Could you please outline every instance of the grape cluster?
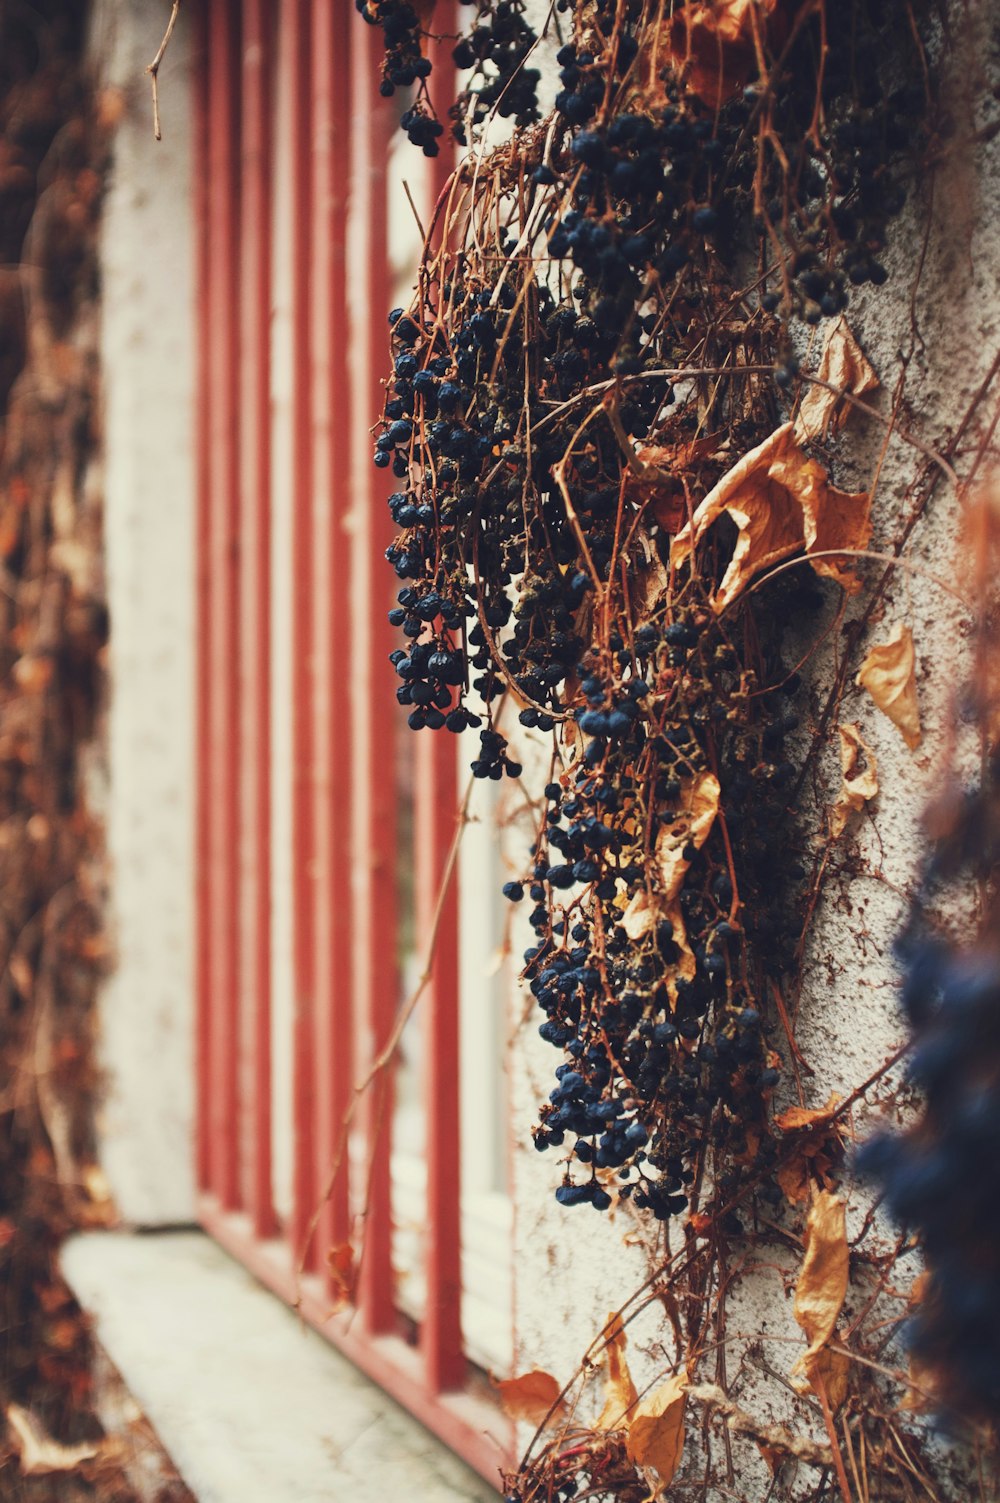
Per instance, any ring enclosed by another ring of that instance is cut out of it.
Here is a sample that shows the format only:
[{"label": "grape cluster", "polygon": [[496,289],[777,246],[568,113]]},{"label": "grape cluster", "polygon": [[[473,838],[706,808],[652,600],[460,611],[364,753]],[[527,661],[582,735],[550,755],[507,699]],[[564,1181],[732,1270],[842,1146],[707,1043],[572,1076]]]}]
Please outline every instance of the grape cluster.
[{"label": "grape cluster", "polygon": [[931,1374],[943,1409],[995,1421],[1000,1412],[1000,1201],[997,1191],[996,1153],[1000,1135],[1000,959],[995,922],[989,916],[978,943],[961,947],[934,934],[922,913],[929,890],[975,860],[979,877],[994,876],[1000,853],[995,794],[983,789],[968,798],[956,825],[931,862],[922,898],[897,948],[903,973],[901,1000],[914,1037],[908,1073],[925,1098],[922,1114],[904,1133],[875,1135],[858,1153],[858,1172],[880,1183],[889,1209],[899,1223],[919,1234],[929,1276],[910,1328],[910,1346],[925,1373]]},{"label": "grape cluster", "polygon": [[[505,887],[512,902],[531,901],[525,974],[543,1017],[539,1031],[563,1056],[534,1135],[538,1149],[561,1149],[566,1166],[558,1200],[603,1209],[619,1198],[663,1221],[683,1210],[711,1152],[713,1193],[725,1203],[749,1173],[766,1186],[775,1151],[767,1115],[780,1061],[769,1045],[768,988],[793,967],[801,876],[790,800],[797,773],[785,747],[797,724],[796,683],[781,660],[781,625],[817,604],[816,587],[786,578],[721,619],[711,604],[733,546],[723,525],[713,530],[693,562],[671,570],[670,539],[736,457],[774,431],[797,370],[787,322],[839,313],[851,282],[882,279],[877,256],[886,215],[898,206],[899,133],[868,86],[880,35],[873,5],[857,0],[817,69],[818,18],[805,21],[782,64],[792,82],[780,91],[751,82],[719,110],[703,105],[668,63],[650,70],[657,29],[639,1],[594,0],[557,52],[561,87],[548,129],[530,129],[476,174],[468,214],[425,262],[414,304],[389,315],[393,366],[374,461],[398,482],[388,504],[400,531],[387,556],[402,585],[391,618],[407,642],[392,655],[413,729],[479,730],[475,777],[519,776],[499,716],[512,700],[523,727],[553,738],[553,773],[526,877]],[[494,107],[525,125],[534,118],[534,77],[524,63],[532,42],[518,3],[482,3],[455,60],[491,79],[473,124]],[[682,838],[693,796],[717,779],[718,811],[705,838]],[[736,276],[756,235],[762,273],[748,288]]]}]

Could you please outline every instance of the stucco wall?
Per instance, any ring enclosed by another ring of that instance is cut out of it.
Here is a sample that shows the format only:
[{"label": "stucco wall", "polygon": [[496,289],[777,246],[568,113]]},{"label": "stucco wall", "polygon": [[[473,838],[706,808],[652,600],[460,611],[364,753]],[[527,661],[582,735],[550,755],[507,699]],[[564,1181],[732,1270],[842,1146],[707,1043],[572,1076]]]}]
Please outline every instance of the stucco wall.
[{"label": "stucco wall", "polygon": [[142,73],[163,35],[164,9],[154,4],[121,5],[109,0],[96,6],[92,37],[93,64],[104,87],[119,94],[124,114],[117,132],[101,237],[106,546],[111,627],[109,733],[110,793],[107,815],[115,965],[102,997],[100,1052],[106,1087],[100,1122],[102,1159],[123,1217],[136,1222],[187,1221],[193,1215],[193,703],[194,505],[193,394],[193,273],[190,175],[192,159],[187,27],[181,21],[160,74],[164,141],[153,139],[148,84]]}]

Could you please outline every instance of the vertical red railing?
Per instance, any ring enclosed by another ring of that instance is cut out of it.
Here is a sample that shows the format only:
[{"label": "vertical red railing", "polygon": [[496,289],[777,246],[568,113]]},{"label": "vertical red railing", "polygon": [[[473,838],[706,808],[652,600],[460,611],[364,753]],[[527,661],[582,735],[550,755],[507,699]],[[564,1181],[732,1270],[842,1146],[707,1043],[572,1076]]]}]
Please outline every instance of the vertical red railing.
[{"label": "vertical red railing", "polygon": [[[376,688],[385,679],[387,655],[396,642],[386,619],[386,566],[381,556],[392,534],[385,503],[384,473],[373,469],[367,429],[381,411],[384,393],[380,377],[387,363],[388,335],[384,319],[392,292],[388,260],[387,161],[392,117],[378,99],[376,84],[381,60],[380,35],[372,28],[355,24],[350,37],[352,81],[352,187],[355,211],[352,217],[350,284],[360,314],[352,354],[353,383],[358,399],[352,433],[356,493],[354,511],[353,593],[356,703],[355,824],[354,856],[358,863],[357,996],[361,1053],[371,1061],[385,1044],[393,1027],[398,1001],[396,862],[396,794],[392,752],[396,705]],[[392,1224],[390,1161],[392,1096],[391,1071],[385,1070],[367,1094],[364,1109],[364,1134],[369,1162],[365,1194],[364,1244],[359,1283],[359,1309],[365,1331],[374,1333],[391,1329],[395,1322],[391,1252]]]},{"label": "vertical red railing", "polygon": [[[382,34],[358,21],[348,0],[216,0],[196,10],[196,210],[198,232],[197,577],[197,801],[198,1177],[205,1225],[345,1349],[355,1360],[494,1481],[496,1454],[481,1425],[447,1393],[465,1383],[461,1312],[458,907],[455,871],[437,908],[457,823],[455,742],[448,735],[423,733],[410,742],[417,765],[416,840],[419,946],[438,923],[433,975],[425,998],[427,1150],[427,1308],[420,1335],[423,1372],[400,1342],[371,1342],[398,1325],[392,1262],[392,1071],[386,1069],[364,1100],[357,1125],[367,1173],[352,1182],[346,1158],[310,1245],[306,1270],[318,1271],[328,1246],[348,1240],[365,1210],[357,1321],[332,1330],[318,1284],[294,1273],[323,1190],[356,1080],[383,1050],[395,1026],[399,1002],[395,737],[399,720],[386,661],[397,640],[385,617],[393,592],[383,553],[394,532],[384,500],[394,480],[372,466],[369,428],[383,408],[391,285],[386,161],[395,124],[392,107],[378,97]],[[286,1270],[258,1245],[277,1231],[272,1198],[271,961],[271,697],[272,241],[275,173],[286,173],[290,196],[292,586],[290,698],[292,777],[293,1181]],[[290,116],[286,160],[273,160],[275,58]],[[450,148],[435,162],[427,221],[449,173]],[[453,81],[445,58],[435,58],[436,92],[444,98]],[[454,28],[454,0],[439,0],[435,28]]]},{"label": "vertical red railing", "polygon": [[[428,935],[440,904],[430,984],[423,1002],[426,1068],[427,1161],[426,1310],[421,1339],[428,1384],[434,1392],[461,1386],[465,1376],[461,1318],[462,1267],[461,1263],[459,967],[459,922],[457,872],[448,863],[456,833],[458,805],[456,744],[448,732],[418,732],[415,825],[418,898],[418,933]],[[436,204],[446,189],[454,164],[454,150],[447,133],[431,170],[424,223],[432,227]],[[447,120],[446,103],[454,92],[455,74],[449,60],[439,56],[434,59],[434,82],[442,119]],[[434,15],[435,29],[453,33],[456,21],[454,0],[438,0]],[[439,215],[434,238],[441,244],[443,215]]]},{"label": "vertical red railing", "polygon": [[210,712],[212,689],[211,616],[209,608],[211,517],[209,479],[209,438],[211,422],[209,240],[209,189],[206,169],[209,147],[209,105],[208,20],[204,7],[196,7],[193,18],[194,96],[193,164],[195,231],[197,401],[194,405],[196,465],[195,558],[195,974],[197,1075],[196,1090],[196,1178],[200,1192],[211,1189],[210,1121],[211,1103],[211,1004],[212,946],[210,860],[211,755]]},{"label": "vertical red railing", "polygon": [[[292,453],[292,767],[293,957],[294,1015],[293,1115],[294,1119],[293,1205],[290,1239],[296,1256],[303,1250],[316,1203],[317,1168],[315,1134],[316,855],[315,740],[314,706],[315,668],[312,405],[310,400],[312,297],[312,191],[311,0],[283,0],[280,10],[284,65],[288,70],[287,96],[291,115],[289,178],[291,191]],[[316,1251],[314,1238],[307,1266],[315,1265]]]},{"label": "vertical red railing", "polygon": [[236,0],[221,0],[210,8],[208,30],[208,330],[209,422],[208,439],[209,576],[207,582],[208,668],[211,678],[208,700],[208,921],[211,930],[210,999],[210,1179],[223,1207],[234,1210],[240,1204],[237,1124],[240,959],[237,902],[237,845],[239,825],[239,687],[236,667],[239,645],[239,354],[238,295],[240,10]]},{"label": "vertical red railing", "polygon": [[271,1194],[271,959],[270,898],[271,803],[270,700],[271,691],[270,526],[271,413],[270,408],[272,61],[274,53],[273,8],[268,0],[243,0],[241,121],[240,330],[241,339],[240,404],[244,424],[239,450],[241,501],[240,530],[240,642],[239,663],[241,720],[240,892],[241,1008],[241,1151],[243,1198],[258,1236],[271,1236],[276,1229]]},{"label": "vertical red railing", "polygon": [[[348,246],[352,88],[350,38],[358,19],[349,6],[332,6],[329,46],[332,76],[328,264],[324,269],[330,288],[329,317],[332,475],[329,501],[331,516],[329,576],[331,583],[326,622],[332,649],[327,662],[328,692],[334,730],[330,752],[329,842],[333,861],[328,963],[332,981],[330,1003],[331,1042],[329,1059],[330,1087],[324,1113],[324,1130],[330,1140],[329,1160],[339,1139],[353,1091],[354,910],[351,815],[354,772],[350,727],[353,705],[348,657],[352,634],[351,583],[351,525],[354,506],[351,460],[352,440],[358,409],[353,393],[350,352]],[[346,1160],[333,1188],[327,1224],[331,1244],[346,1242],[350,1229],[349,1177]]]},{"label": "vertical red railing", "polygon": [[350,577],[345,524],[351,503],[348,444],[350,429],[350,373],[347,343],[345,258],[349,165],[347,147],[349,115],[348,31],[350,11],[321,1],[313,6],[311,90],[313,97],[312,162],[311,400],[313,516],[312,527],[313,655],[312,692],[315,744],[315,1013],[316,1203],[321,1206],[314,1259],[349,1236],[349,1166],[345,1160],[334,1182],[330,1199],[323,1199],[352,1085],[350,822],[351,779],[349,686],[347,676],[351,640]]}]

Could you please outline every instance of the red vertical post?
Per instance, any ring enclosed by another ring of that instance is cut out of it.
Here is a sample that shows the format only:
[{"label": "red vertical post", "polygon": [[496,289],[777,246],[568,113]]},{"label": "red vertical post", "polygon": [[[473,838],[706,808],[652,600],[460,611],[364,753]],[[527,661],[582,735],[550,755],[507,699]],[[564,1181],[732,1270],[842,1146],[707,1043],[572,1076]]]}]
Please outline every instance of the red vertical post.
[{"label": "red vertical post", "polygon": [[[384,394],[381,379],[389,358],[386,316],[390,305],[391,277],[388,261],[387,158],[393,115],[376,92],[381,60],[381,31],[355,23],[351,32],[352,106],[352,187],[355,201],[351,235],[350,293],[355,319],[351,369],[358,402],[353,424],[355,489],[353,586],[355,675],[355,797],[354,820],[358,908],[355,928],[359,1033],[362,1057],[370,1064],[390,1037],[398,1004],[396,865],[396,796],[393,746],[395,705],[387,685],[387,656],[396,642],[386,619],[390,577],[382,554],[392,535],[385,503],[388,489],[385,474],[374,469],[368,428],[381,412]],[[391,1251],[392,1211],[390,1164],[392,1097],[392,1070],[383,1070],[365,1098],[363,1127],[368,1163],[364,1200],[364,1239],[359,1280],[359,1311],[366,1332],[390,1330],[395,1320]]]},{"label": "red vertical post", "polygon": [[195,559],[196,600],[195,617],[195,858],[196,1116],[196,1174],[199,1191],[211,1189],[211,1007],[212,1001],[211,948],[212,944],[209,811],[211,807],[210,711],[212,684],[211,616],[209,602],[211,517],[209,475],[210,431],[212,414],[210,367],[211,290],[209,272],[208,105],[209,101],[208,22],[204,7],[196,7],[192,20],[195,63],[194,161],[193,166],[196,245],[197,379],[198,398],[195,407],[196,486]]},{"label": "red vertical post", "polygon": [[211,676],[208,710],[209,808],[208,913],[211,954],[209,973],[211,1026],[210,1069],[210,1183],[225,1209],[239,1208],[238,1115],[239,964],[237,845],[239,821],[239,689],[237,669],[239,634],[239,338],[238,319],[239,247],[239,8],[235,0],[211,6],[208,25],[208,171],[209,383],[211,394],[208,443],[209,573],[207,588],[210,621],[208,670]]},{"label": "red vertical post", "polygon": [[[448,871],[448,860],[455,837],[458,808],[456,743],[448,732],[417,732],[419,761],[416,783],[416,842],[419,934],[429,935],[436,910],[440,907],[430,983],[422,1004],[426,1044],[427,1182],[427,1227],[426,1250],[427,1303],[421,1338],[428,1385],[435,1392],[460,1386],[465,1376],[461,1320],[461,1180],[459,1044],[459,920],[457,870]],[[454,168],[454,147],[446,133],[431,173],[425,223],[431,225],[434,210]],[[445,58],[435,58],[433,75],[438,112],[445,122],[455,86],[455,70]],[[435,29],[454,33],[456,19],[452,0],[439,0],[434,17]],[[442,243],[443,213],[438,219],[437,242]]]},{"label": "red vertical post", "polygon": [[251,1213],[256,1235],[266,1237],[276,1230],[271,1194],[271,904],[270,695],[271,691],[270,522],[271,419],[270,400],[272,66],[275,42],[269,0],[243,0],[241,135],[240,409],[247,426],[240,445],[241,523],[240,580],[240,703],[241,707],[240,924],[242,1027],[241,1115],[243,1200]]},{"label": "red vertical post", "polygon": [[351,784],[350,686],[347,671],[351,633],[349,533],[345,530],[352,502],[349,451],[352,412],[347,322],[346,249],[349,167],[349,36],[356,19],[348,8],[317,1],[313,7],[312,60],[313,124],[312,187],[312,351],[314,678],[316,790],[316,1083],[317,1203],[323,1200],[314,1253],[320,1264],[327,1249],[349,1239],[349,1163],[343,1161],[328,1200],[323,1201],[352,1089],[352,870],[350,832]]},{"label": "red vertical post", "polygon": [[313,482],[311,383],[311,290],[312,128],[310,51],[311,45],[311,0],[283,0],[279,12],[291,115],[289,178],[291,199],[292,432],[293,502],[292,531],[292,805],[294,1036],[293,1051],[294,1144],[291,1240],[296,1258],[301,1254],[317,1202],[315,1123],[316,847],[314,687]]},{"label": "red vertical post", "polygon": [[[352,776],[350,654],[352,638],[350,520],[353,501],[350,452],[354,402],[352,398],[346,261],[350,167],[350,35],[358,21],[348,6],[330,6],[321,0],[314,7],[313,58],[314,107],[313,302],[313,406],[316,512],[316,629],[317,761],[321,794],[317,815],[319,922],[317,926],[317,1091],[318,1197],[325,1193],[353,1091],[353,892],[351,834]],[[324,1204],[318,1232],[319,1252],[347,1241],[350,1233],[350,1174],[345,1157]]]}]

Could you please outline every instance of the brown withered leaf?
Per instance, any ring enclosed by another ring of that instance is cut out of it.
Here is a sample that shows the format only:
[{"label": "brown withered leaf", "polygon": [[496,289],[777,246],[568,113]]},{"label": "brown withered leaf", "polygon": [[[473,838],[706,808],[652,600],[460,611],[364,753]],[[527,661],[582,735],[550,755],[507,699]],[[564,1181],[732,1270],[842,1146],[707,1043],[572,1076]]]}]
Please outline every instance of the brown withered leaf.
[{"label": "brown withered leaf", "polygon": [[101,1446],[93,1443],[65,1445],[51,1438],[35,1415],[18,1404],[9,1403],[5,1411],[11,1442],[19,1457],[21,1474],[27,1476],[71,1472],[100,1455]]},{"label": "brown withered leaf", "polygon": [[674,1376],[637,1404],[632,1414],[627,1437],[627,1450],[631,1460],[641,1466],[655,1471],[664,1486],[668,1486],[677,1471],[683,1451],[687,1377],[682,1373]]},{"label": "brown withered leaf", "polygon": [[[692,3],[675,9],[666,37],[666,46],[661,42],[658,60],[669,60],[681,74],[686,88],[711,108],[718,108],[746,85],[756,71],[754,23],[774,46],[785,34],[783,10],[788,9],[783,0],[712,0],[712,3]],[[650,97],[646,102],[654,106],[666,102],[662,86],[656,89],[655,67],[647,67],[643,77]]]},{"label": "brown withered leaf", "polygon": [[[727,607],[757,574],[804,549],[807,557],[842,549],[863,550],[871,535],[869,494],[842,491],[830,484],[825,468],[805,454],[788,422],[742,458],[701,501],[692,521],[672,540],[670,561],[676,566],[685,561],[710,528],[726,512],[738,528],[737,544],[712,606],[718,613]],[[816,572],[835,580],[849,591],[860,586],[849,559],[815,557],[810,559]]]},{"label": "brown withered leaf", "polygon": [[692,778],[683,779],[681,797],[677,817],[669,826],[662,826],[657,835],[655,851],[666,899],[670,903],[680,892],[690,862],[682,852],[691,844],[699,851],[707,839],[717,815],[721,791],[719,781],[713,772],[703,771]]},{"label": "brown withered leaf", "polygon": [[[859,397],[879,387],[879,381],[842,314],[828,329],[817,372],[818,378],[830,385]],[[802,442],[826,437],[841,430],[853,410],[850,404],[824,386],[811,385],[800,405],[794,424],[796,437]]]},{"label": "brown withered leaf", "polygon": [[343,1242],[330,1248],[325,1256],[331,1284],[331,1292],[338,1307],[344,1304],[353,1302],[356,1292],[358,1270],[354,1250],[350,1242]]},{"label": "brown withered leaf", "polygon": [[604,1391],[604,1404],[597,1422],[597,1428],[603,1430],[619,1429],[630,1425],[632,1407],[636,1402],[638,1395],[628,1367],[625,1351],[627,1340],[620,1316],[611,1313],[602,1333],[607,1342],[605,1353],[607,1368]]},{"label": "brown withered leaf", "polygon": [[898,728],[911,750],[921,745],[922,733],[916,684],[914,643],[910,626],[897,622],[885,643],[874,645],[869,651],[856,677],[856,683],[867,690],[876,705]]},{"label": "brown withered leaf", "polygon": [[826,1349],[835,1329],[847,1292],[849,1273],[849,1250],[846,1237],[846,1204],[842,1197],[822,1189],[816,1193],[808,1214],[805,1233],[805,1255],[794,1296],[794,1316],[810,1345],[792,1369],[793,1375],[801,1372],[816,1392],[822,1386],[832,1409],[839,1407],[846,1395],[847,1359]]},{"label": "brown withered leaf", "polygon": [[539,1369],[533,1369],[517,1377],[496,1381],[495,1385],[498,1391],[502,1407],[510,1418],[536,1425],[542,1424],[550,1411],[557,1413],[563,1408],[560,1399],[561,1387],[556,1378],[547,1372]]},{"label": "brown withered leaf", "polygon": [[675,535],[689,518],[688,486],[696,482],[701,462],[717,454],[725,440],[721,434],[709,434],[687,442],[666,445],[658,444],[639,444],[634,453],[642,468],[639,474],[629,469],[625,492],[626,498],[636,505],[651,504],[654,519],[665,532]]},{"label": "brown withered leaf", "polygon": [[852,722],[838,725],[842,777],[842,785],[836,801],[830,811],[830,834],[838,839],[845,829],[851,814],[863,810],[866,804],[878,794],[877,761],[871,749],[862,738],[858,724]]},{"label": "brown withered leaf", "polygon": [[676,898],[669,903],[658,893],[649,894],[644,887],[635,893],[626,906],[619,921],[629,939],[638,940],[650,932],[664,919],[672,924],[674,942],[680,952],[668,978],[668,990],[672,1004],[676,1006],[676,984],[678,979],[692,980],[696,973],[696,959],[687,938],[686,929],[679,902]]},{"label": "brown withered leaf", "polygon": [[832,1092],[825,1106],[818,1108],[807,1108],[799,1106],[791,1106],[775,1116],[774,1123],[782,1133],[825,1131],[829,1128],[841,1099],[838,1093]]}]

